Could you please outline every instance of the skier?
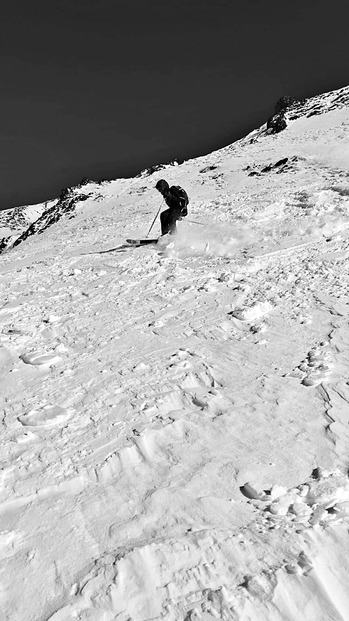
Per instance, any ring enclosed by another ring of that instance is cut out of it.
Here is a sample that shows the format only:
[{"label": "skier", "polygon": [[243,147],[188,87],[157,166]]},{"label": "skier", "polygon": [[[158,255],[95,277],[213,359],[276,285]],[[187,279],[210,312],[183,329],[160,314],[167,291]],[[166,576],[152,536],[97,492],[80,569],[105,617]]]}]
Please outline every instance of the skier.
[{"label": "skier", "polygon": [[157,182],[155,187],[162,195],[168,207],[168,208],[160,214],[161,230],[162,235],[170,234],[171,235],[177,232],[176,222],[184,217],[188,215],[187,207],[189,200],[187,193],[179,186],[172,186],[170,187],[166,180],[161,179]]}]

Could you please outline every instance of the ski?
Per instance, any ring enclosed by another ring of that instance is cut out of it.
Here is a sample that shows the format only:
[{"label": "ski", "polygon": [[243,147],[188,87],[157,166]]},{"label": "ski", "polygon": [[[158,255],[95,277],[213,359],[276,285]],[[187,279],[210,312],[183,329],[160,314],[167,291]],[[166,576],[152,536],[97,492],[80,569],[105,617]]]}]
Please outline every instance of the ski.
[{"label": "ski", "polygon": [[154,239],[156,238],[152,239],[145,238],[143,239],[126,239],[126,242],[130,244],[131,245],[138,246],[151,244],[155,244],[158,242],[158,238]]}]

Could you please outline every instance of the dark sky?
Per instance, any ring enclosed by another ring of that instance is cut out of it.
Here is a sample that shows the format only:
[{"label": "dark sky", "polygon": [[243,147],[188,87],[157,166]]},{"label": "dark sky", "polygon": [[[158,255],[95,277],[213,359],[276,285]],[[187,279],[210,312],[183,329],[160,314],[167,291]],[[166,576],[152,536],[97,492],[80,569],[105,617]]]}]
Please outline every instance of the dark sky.
[{"label": "dark sky", "polygon": [[349,81],[349,0],[293,0],[284,4],[278,0],[51,0],[9,0],[1,6],[0,39],[1,96],[0,103],[1,142],[0,157],[0,209],[38,202],[58,195],[61,188],[78,183],[85,176],[95,179],[134,175],[147,166],[177,157],[186,159],[207,153],[232,142],[263,122],[272,114],[276,100],[283,95],[306,97],[347,85]]}]

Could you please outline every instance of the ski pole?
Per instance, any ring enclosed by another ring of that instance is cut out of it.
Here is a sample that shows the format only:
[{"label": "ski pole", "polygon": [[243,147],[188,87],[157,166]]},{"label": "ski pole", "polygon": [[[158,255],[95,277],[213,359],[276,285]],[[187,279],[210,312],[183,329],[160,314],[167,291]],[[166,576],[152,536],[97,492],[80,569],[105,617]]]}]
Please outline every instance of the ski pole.
[{"label": "ski pole", "polygon": [[164,200],[165,199],[163,199],[158,210],[156,215],[154,219],[146,236],[147,237],[148,237],[153,227],[158,216],[163,204]]},{"label": "ski pole", "polygon": [[197,222],[198,221],[187,220],[187,222],[200,225],[205,226],[205,223]]}]

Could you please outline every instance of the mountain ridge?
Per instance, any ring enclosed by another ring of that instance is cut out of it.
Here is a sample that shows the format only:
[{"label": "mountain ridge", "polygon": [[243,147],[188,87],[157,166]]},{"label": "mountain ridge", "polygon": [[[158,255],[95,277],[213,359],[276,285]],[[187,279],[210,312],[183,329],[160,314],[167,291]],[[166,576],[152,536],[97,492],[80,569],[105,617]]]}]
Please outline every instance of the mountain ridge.
[{"label": "mountain ridge", "polygon": [[[20,207],[0,212],[0,229],[10,229],[10,234],[0,240],[0,254],[21,243],[34,234],[40,234],[62,217],[73,217],[79,203],[93,196],[98,201],[103,197],[103,193],[98,192],[98,188],[113,181],[96,182],[83,178],[79,184],[62,190],[59,198],[29,207]],[[266,136],[285,130],[289,124],[303,117],[307,118],[340,109],[349,105],[349,86],[301,100],[288,96],[280,98],[275,106],[275,114],[266,121],[260,128],[253,130],[244,137],[227,146],[215,151],[211,155],[232,151],[245,145],[253,143]],[[174,165],[182,165],[182,161],[175,159],[168,163],[155,165],[141,171],[134,179],[147,177]],[[89,185],[90,193],[80,192],[81,188]],[[199,160],[206,155],[194,159]],[[20,229],[20,233],[16,233],[16,229]]]}]

